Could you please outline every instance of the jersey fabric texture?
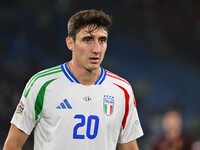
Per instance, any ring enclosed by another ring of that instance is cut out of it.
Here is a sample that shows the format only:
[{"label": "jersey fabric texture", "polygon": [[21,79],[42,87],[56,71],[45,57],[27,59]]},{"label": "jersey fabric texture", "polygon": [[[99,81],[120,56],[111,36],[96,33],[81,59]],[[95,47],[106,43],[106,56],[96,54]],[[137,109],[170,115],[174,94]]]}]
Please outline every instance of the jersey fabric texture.
[{"label": "jersey fabric texture", "polygon": [[143,135],[143,133],[138,116],[134,97],[132,89],[129,83],[122,78],[102,68],[101,69],[101,74],[95,84],[87,86],[80,84],[78,80],[73,75],[69,70],[66,63],[62,64],[62,65],[39,72],[32,77],[27,84],[11,121],[15,126],[29,135],[34,130],[34,149],[37,150],[81,150],[115,150],[117,143],[127,143],[138,138]]}]

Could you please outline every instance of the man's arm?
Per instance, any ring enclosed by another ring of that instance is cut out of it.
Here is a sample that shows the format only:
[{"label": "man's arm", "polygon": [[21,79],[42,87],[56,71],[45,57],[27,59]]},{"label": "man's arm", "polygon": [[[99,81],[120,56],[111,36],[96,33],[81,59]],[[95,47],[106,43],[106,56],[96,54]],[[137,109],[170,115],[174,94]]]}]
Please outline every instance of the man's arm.
[{"label": "man's arm", "polygon": [[120,150],[139,150],[136,140],[132,141],[128,143],[122,144],[118,144]]},{"label": "man's arm", "polygon": [[12,124],[9,131],[8,136],[5,142],[3,150],[21,150],[24,144],[28,137],[28,135],[19,129],[14,125]]}]

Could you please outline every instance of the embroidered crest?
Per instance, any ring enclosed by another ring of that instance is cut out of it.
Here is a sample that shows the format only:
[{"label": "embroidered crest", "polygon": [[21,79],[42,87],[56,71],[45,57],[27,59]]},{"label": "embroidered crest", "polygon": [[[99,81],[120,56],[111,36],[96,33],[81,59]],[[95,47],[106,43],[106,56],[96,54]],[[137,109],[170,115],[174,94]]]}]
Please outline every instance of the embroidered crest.
[{"label": "embroidered crest", "polygon": [[105,95],[104,94],[103,103],[103,107],[105,114],[109,116],[113,114],[114,110],[114,97],[113,96]]}]

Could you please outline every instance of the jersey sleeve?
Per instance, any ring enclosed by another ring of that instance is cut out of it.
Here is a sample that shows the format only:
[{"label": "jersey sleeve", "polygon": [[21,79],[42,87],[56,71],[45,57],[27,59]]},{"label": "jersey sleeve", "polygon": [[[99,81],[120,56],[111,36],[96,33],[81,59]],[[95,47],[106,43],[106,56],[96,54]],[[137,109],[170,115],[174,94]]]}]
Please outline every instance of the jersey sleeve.
[{"label": "jersey sleeve", "polygon": [[123,144],[123,143],[127,143],[136,139],[142,136],[143,134],[143,132],[138,115],[137,109],[136,107],[135,98],[131,87],[131,90],[128,92],[130,96],[129,96],[127,109],[128,113],[125,124],[122,124],[122,125],[118,141],[118,143]]},{"label": "jersey sleeve", "polygon": [[26,86],[19,102],[13,116],[11,120],[11,124],[13,124],[19,129],[23,131],[27,134],[30,135],[32,131],[36,124],[37,120],[39,120],[40,119],[35,119],[35,104],[37,97],[37,95],[39,91],[40,86],[36,83],[33,84],[32,79],[33,81],[33,76],[29,81]]}]

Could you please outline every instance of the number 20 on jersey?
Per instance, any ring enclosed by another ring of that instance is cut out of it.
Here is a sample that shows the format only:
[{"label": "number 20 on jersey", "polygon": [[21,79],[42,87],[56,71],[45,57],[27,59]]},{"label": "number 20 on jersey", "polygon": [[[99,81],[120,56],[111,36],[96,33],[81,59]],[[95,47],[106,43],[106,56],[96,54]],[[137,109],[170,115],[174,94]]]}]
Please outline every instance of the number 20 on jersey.
[{"label": "number 20 on jersey", "polygon": [[[85,135],[86,136],[88,137],[86,138],[92,139],[96,138],[97,134],[98,134],[99,122],[99,117],[94,115],[92,115],[88,116],[87,121],[86,123],[86,119],[85,116],[81,114],[78,114],[74,116],[74,119],[78,119],[81,121],[75,125],[73,131],[73,139],[85,139]],[[86,134],[84,135],[85,134],[80,134],[78,133],[78,129],[83,127],[86,126]],[[92,122],[93,120],[94,124],[94,128],[91,128]],[[93,130],[93,131],[90,130],[94,129]]]}]

